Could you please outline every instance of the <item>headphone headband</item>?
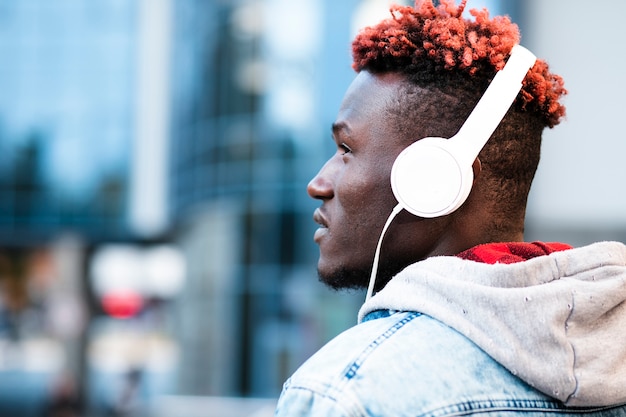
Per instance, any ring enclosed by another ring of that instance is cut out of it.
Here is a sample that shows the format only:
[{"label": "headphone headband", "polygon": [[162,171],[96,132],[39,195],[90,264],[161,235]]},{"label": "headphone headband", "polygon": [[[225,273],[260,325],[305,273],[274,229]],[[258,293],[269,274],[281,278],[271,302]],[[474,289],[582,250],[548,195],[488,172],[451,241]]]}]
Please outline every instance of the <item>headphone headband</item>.
[{"label": "headphone headband", "polygon": [[449,139],[455,142],[454,146],[461,147],[468,154],[470,161],[463,161],[471,165],[475,159],[504,117],[508,110],[515,100],[522,86],[523,81],[530,68],[534,65],[536,58],[529,50],[520,45],[516,45],[512,48],[510,56],[503,69],[497,72],[487,89],[456,135]]}]

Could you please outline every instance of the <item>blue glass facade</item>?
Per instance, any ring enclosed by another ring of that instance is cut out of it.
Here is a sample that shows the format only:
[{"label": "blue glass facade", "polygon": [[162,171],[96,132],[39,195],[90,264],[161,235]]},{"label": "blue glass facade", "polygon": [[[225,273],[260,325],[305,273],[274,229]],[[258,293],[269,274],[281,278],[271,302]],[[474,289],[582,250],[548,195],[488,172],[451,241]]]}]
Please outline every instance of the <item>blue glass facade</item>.
[{"label": "blue glass facade", "polygon": [[4,2],[0,7],[0,121],[0,146],[3,156],[0,165],[0,241],[5,244],[28,243],[28,239],[47,238],[64,228],[99,237],[112,237],[126,234],[124,215],[126,203],[129,144],[132,139],[134,102],[135,6],[133,2],[83,2],[69,1],[51,2],[28,0],[17,2]]}]

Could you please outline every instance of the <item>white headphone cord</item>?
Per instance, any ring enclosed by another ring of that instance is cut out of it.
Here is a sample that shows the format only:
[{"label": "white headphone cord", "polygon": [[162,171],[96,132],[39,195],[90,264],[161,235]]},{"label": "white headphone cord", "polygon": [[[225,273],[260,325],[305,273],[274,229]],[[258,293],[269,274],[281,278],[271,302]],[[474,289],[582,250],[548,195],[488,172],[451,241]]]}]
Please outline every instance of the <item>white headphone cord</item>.
[{"label": "white headphone cord", "polygon": [[366,297],[366,301],[372,297],[374,289],[376,278],[379,260],[380,251],[382,244],[383,238],[388,228],[395,217],[402,209],[401,205],[399,204],[394,207],[384,226],[379,239],[376,250],[373,263],[372,270],[370,278]]}]

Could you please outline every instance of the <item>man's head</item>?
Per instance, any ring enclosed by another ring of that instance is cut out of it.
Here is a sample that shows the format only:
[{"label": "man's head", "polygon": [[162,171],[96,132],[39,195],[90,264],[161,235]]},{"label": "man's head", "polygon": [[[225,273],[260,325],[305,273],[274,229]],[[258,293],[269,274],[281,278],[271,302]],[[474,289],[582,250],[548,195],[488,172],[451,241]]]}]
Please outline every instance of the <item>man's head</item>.
[{"label": "man's head", "polygon": [[[503,68],[512,48],[519,40],[519,29],[505,17],[489,18],[487,11],[472,11],[473,20],[462,19],[465,0],[457,7],[452,0],[444,1],[436,8],[430,0],[416,2],[416,7],[393,7],[391,18],[362,31],[353,42],[354,69],[359,73],[347,92],[333,128],[337,151],[308,186],[309,195],[324,202],[314,217],[322,226],[316,233],[316,242],[321,246],[318,270],[323,281],[336,288],[365,286],[372,266],[375,247],[385,221],[396,203],[389,180],[392,165],[397,155],[412,142],[428,136],[451,137],[459,130],[497,71]],[[434,255],[453,255],[480,243],[522,239],[526,200],[539,159],[541,135],[544,128],[556,126],[566,111],[558,101],[565,92],[561,78],[549,72],[546,62],[539,59],[527,75],[516,101],[479,155],[480,162],[474,165],[476,176],[473,189],[466,203],[450,215],[432,219],[419,218],[403,212],[395,220],[385,237],[380,264],[380,286],[407,265]]]}]

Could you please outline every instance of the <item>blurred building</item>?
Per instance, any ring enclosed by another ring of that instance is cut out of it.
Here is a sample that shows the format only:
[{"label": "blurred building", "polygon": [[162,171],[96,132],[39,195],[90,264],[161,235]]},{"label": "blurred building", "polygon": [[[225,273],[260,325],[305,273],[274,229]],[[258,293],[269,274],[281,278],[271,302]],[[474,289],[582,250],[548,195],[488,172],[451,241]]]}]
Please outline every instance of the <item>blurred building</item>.
[{"label": "blurred building", "polygon": [[176,2],[173,71],[174,89],[171,152],[171,214],[176,226],[176,239],[190,263],[189,280],[179,304],[179,338],[185,352],[180,369],[180,391],[191,394],[276,396],[286,376],[319,345],[342,328],[354,322],[357,301],[339,303],[318,284],[314,268],[317,252],[311,237],[315,226],[310,218],[316,204],[306,196],[306,185],[331,150],[329,130],[344,91],[352,77],[349,62],[350,21],[357,2],[304,1],[294,2],[285,0],[213,2],[187,1]]},{"label": "blurred building", "polygon": [[135,2],[26,1],[1,3],[0,14],[0,164],[0,415],[36,415],[53,402],[77,409],[83,386],[89,379],[86,360],[90,298],[85,271],[89,248],[101,241],[127,239],[132,235],[127,219],[130,160],[129,145],[133,140],[136,74],[136,19],[138,8]]},{"label": "blurred building", "polygon": [[0,148],[3,156],[0,161],[0,242],[5,245],[27,245],[54,237],[60,229],[77,231],[91,237],[113,238],[128,234],[125,222],[125,210],[127,205],[129,157],[128,144],[132,143],[135,94],[136,7],[135,2],[83,2],[69,1],[51,2],[28,0],[17,2],[4,2],[0,7],[0,86]]}]

